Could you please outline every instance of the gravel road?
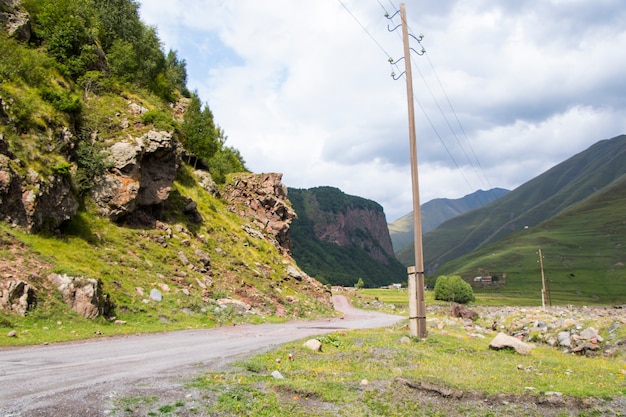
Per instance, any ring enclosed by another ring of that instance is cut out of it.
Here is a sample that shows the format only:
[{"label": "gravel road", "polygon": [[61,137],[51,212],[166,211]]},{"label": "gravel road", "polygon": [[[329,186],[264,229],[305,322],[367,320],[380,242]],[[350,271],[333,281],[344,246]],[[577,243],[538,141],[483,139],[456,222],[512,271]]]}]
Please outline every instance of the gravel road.
[{"label": "gravel road", "polygon": [[334,296],[333,301],[337,310],[344,313],[343,318],[324,319],[313,321],[295,321],[279,324],[242,325],[202,330],[193,330],[92,340],[77,342],[14,348],[0,348],[0,416],[100,416],[111,415],[111,399],[123,397],[141,386],[153,386],[175,387],[176,381],[203,371],[218,368],[247,356],[265,351],[277,345],[302,338],[347,329],[387,327],[399,321],[404,317],[354,309],[344,296]]}]

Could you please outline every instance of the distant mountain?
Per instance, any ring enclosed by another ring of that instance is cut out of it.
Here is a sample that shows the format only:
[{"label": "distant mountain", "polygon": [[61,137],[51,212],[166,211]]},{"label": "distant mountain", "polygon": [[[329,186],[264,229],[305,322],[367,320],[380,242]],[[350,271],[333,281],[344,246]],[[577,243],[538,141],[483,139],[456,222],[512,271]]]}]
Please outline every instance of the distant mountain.
[{"label": "distant mountain", "polygon": [[[422,233],[425,234],[434,229],[442,223],[449,219],[482,206],[507,194],[509,190],[498,188],[494,188],[487,191],[479,190],[473,193],[458,199],[453,199],[441,198],[435,199],[421,205],[422,225]],[[398,252],[414,241],[414,232],[413,211],[388,225],[394,251]]]},{"label": "distant mountain", "polygon": [[292,253],[299,266],[310,275],[325,283],[336,285],[353,286],[361,277],[367,287],[373,287],[406,281],[406,268],[395,258],[383,210],[379,203],[359,197],[348,195],[333,187],[317,187],[309,189],[288,188],[288,197],[298,217],[292,223],[290,233],[292,244]]},{"label": "distant mountain", "polygon": [[497,276],[507,284],[498,288],[498,294],[531,300],[539,305],[541,298],[541,273],[538,261],[538,250],[542,248],[542,255],[547,292],[546,303],[551,301],[557,304],[626,304],[626,285],[625,274],[626,252],[624,248],[626,240],[626,173],[586,198],[536,226],[516,232],[494,243],[483,246],[461,257],[447,263],[437,270],[438,274],[458,274],[469,280],[476,275]]},{"label": "distant mountain", "polygon": [[[622,135],[612,139],[599,141],[588,149],[570,158],[490,204],[448,220],[424,236],[424,260],[427,273],[432,273],[445,263],[462,256],[480,247],[497,241],[512,233],[538,224],[555,216],[610,184],[626,172],[626,136]],[[406,265],[414,264],[413,249],[408,246],[396,255]]]}]

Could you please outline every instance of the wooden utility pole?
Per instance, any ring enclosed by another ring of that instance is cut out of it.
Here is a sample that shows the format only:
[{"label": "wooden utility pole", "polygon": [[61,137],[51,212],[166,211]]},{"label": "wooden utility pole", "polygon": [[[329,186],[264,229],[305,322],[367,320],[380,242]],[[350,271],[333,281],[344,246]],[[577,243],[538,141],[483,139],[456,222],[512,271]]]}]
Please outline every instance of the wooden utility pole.
[{"label": "wooden utility pole", "polygon": [[426,323],[426,312],[424,296],[424,270],[422,236],[421,214],[418,173],[413,93],[409,38],[405,3],[400,3],[400,10],[402,25],[402,34],[404,49],[405,70],[407,93],[409,124],[410,157],[412,184],[415,258],[416,266],[408,268],[409,315],[409,325],[410,335],[414,337],[425,338],[427,334]]},{"label": "wooden utility pole", "polygon": [[542,252],[540,248],[538,252],[539,254],[539,260],[541,272],[542,286],[541,294],[542,296],[542,307],[545,311],[546,306],[545,299],[546,295],[545,274],[544,276],[543,261]]}]

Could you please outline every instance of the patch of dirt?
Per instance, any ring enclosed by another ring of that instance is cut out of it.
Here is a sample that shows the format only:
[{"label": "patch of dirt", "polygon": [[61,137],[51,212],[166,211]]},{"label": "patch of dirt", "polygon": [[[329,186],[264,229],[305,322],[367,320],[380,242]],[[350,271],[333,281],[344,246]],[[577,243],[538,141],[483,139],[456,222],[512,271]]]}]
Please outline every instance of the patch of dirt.
[{"label": "patch of dirt", "polygon": [[610,399],[588,398],[582,400],[578,398],[556,395],[522,395],[504,394],[492,396],[477,392],[467,392],[450,389],[421,381],[411,381],[401,378],[397,378],[392,385],[395,395],[404,399],[409,398],[422,404],[424,408],[436,410],[444,416],[465,415],[469,411],[477,415],[518,416],[538,416],[553,417],[567,415],[577,416],[587,414],[607,416],[623,416],[626,409],[626,397],[622,397]]},{"label": "patch of dirt", "polygon": [[38,277],[42,275],[42,271],[50,268],[50,265],[42,261],[36,254],[31,252],[23,243],[19,242],[9,235],[4,233],[0,235],[0,272],[0,283],[10,279],[13,280],[21,280],[28,281],[34,277]]}]

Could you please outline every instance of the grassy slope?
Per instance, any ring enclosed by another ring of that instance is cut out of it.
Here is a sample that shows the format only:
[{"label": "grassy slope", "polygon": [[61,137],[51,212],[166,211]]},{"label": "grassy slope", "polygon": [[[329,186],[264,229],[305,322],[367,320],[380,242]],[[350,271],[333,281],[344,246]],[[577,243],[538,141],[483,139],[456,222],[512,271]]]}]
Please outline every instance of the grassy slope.
[{"label": "grassy slope", "polygon": [[[422,225],[422,229],[423,233],[427,233],[437,227],[445,221],[464,213],[482,206],[508,193],[508,190],[497,188],[486,191],[480,190],[458,199],[452,199],[440,198],[432,200],[421,205]],[[413,247],[412,243],[414,239],[413,224],[413,214],[412,212],[389,224],[389,230],[395,252],[400,252],[406,247],[411,246],[404,253],[413,252]]]},{"label": "grassy slope", "polygon": [[[621,136],[608,140],[603,140],[514,190],[505,196],[483,207],[449,220],[433,231],[424,236],[424,257],[427,270],[432,272],[445,263],[462,256],[483,245],[495,242],[513,232],[522,230],[526,226],[535,226],[607,185],[626,172],[626,136]],[[412,250],[406,249],[397,256],[406,265],[413,263]]]},{"label": "grassy slope", "polygon": [[[38,306],[25,317],[0,311],[0,330],[5,334],[13,329],[19,333],[17,338],[0,338],[0,344],[26,344],[79,339],[108,334],[161,331],[193,327],[206,327],[243,321],[281,320],[277,317],[309,317],[331,313],[330,309],[318,302],[300,285],[287,278],[285,259],[268,240],[251,238],[241,228],[245,221],[229,212],[223,202],[196,186],[186,167],[181,173],[168,202],[168,225],[172,230],[172,238],[165,230],[121,227],[88,211],[81,212],[63,231],[62,236],[27,235],[0,222],[0,258],[26,271],[27,278],[38,291]],[[116,318],[127,322],[121,327],[101,318],[87,320],[72,311],[44,278],[50,272],[101,279],[105,290],[116,304]],[[199,265],[196,247],[210,256],[212,273],[206,289],[200,287],[206,275],[188,268],[178,254],[182,253],[192,264]],[[242,314],[232,308],[220,309],[214,300],[229,296],[257,305],[258,315]],[[185,204],[181,196],[193,197],[204,220],[201,225],[189,223],[179,206]],[[163,302],[148,301],[151,288],[159,289],[163,294]],[[297,301],[292,303],[284,301],[286,296],[293,296]],[[137,287],[142,287],[144,295],[138,294]],[[184,294],[183,289],[188,289],[189,295]],[[164,290],[163,283],[170,289]]]},{"label": "grassy slope", "polygon": [[484,272],[499,275],[506,273],[506,285],[501,288],[483,291],[493,297],[508,299],[520,297],[528,300],[531,305],[541,301],[541,276],[538,260],[538,249],[542,249],[545,274],[550,286],[552,302],[556,304],[626,304],[626,257],[623,244],[626,233],[626,175],[622,175],[619,179],[583,201],[550,220],[510,236],[494,244],[483,247],[467,255],[450,262],[439,269],[440,274],[460,274],[468,279]]}]

